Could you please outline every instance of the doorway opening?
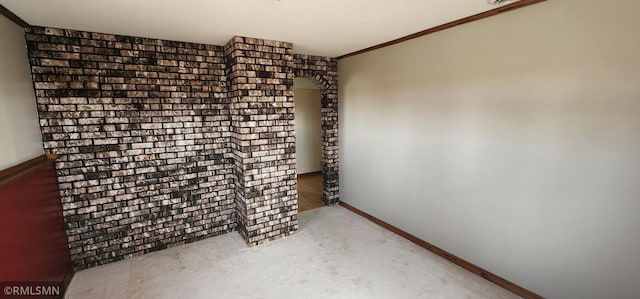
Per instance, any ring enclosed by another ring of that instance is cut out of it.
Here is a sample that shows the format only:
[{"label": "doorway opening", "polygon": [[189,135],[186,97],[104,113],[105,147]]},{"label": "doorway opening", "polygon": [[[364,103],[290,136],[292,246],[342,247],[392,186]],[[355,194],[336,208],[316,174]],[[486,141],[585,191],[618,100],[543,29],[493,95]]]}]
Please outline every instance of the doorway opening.
[{"label": "doorway opening", "polygon": [[323,194],[322,159],[322,136],[321,103],[322,97],[321,92],[321,88],[310,80],[302,77],[298,77],[294,79],[294,98],[295,116],[296,150],[298,205],[298,211],[301,212],[321,207],[325,205],[322,199]]}]

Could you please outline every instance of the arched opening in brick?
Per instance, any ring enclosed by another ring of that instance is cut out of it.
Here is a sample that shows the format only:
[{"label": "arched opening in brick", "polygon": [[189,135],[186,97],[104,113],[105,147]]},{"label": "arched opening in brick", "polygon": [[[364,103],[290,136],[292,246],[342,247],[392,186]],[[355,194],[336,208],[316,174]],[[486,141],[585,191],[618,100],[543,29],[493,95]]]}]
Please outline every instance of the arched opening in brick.
[{"label": "arched opening in brick", "polygon": [[307,79],[320,88],[321,106],[322,164],[322,200],[325,205],[333,205],[337,203],[339,199],[338,186],[338,161],[337,98],[337,77],[333,76],[329,76],[320,71],[313,69],[318,67],[314,67],[312,61],[314,57],[306,55],[307,59],[296,58],[297,67],[293,70],[296,78],[303,78]]},{"label": "arched opening in brick", "polygon": [[296,151],[295,149],[295,153],[297,176],[298,211],[301,212],[325,206],[322,200],[323,191],[322,168],[322,134],[321,111],[322,100],[321,87],[304,77],[298,77],[294,79],[293,91],[294,91]]}]

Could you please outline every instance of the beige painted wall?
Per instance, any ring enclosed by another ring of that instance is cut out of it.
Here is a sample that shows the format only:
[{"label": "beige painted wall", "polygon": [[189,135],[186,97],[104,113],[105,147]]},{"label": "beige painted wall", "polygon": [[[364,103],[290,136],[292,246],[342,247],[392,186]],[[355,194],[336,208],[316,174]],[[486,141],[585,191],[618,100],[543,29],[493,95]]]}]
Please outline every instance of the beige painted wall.
[{"label": "beige painted wall", "polygon": [[322,144],[321,125],[321,94],[319,89],[296,88],[294,93],[295,115],[296,147],[296,156],[297,170],[299,174],[322,171],[322,155],[321,148]]},{"label": "beige painted wall", "polygon": [[23,29],[0,15],[0,145],[0,169],[4,169],[38,156],[43,154],[43,151],[35,100],[26,49]]},{"label": "beige painted wall", "polygon": [[640,1],[552,0],[393,46],[341,60],[339,64],[340,116],[340,183],[342,200],[548,298],[634,298],[640,294],[640,233],[640,43]]}]

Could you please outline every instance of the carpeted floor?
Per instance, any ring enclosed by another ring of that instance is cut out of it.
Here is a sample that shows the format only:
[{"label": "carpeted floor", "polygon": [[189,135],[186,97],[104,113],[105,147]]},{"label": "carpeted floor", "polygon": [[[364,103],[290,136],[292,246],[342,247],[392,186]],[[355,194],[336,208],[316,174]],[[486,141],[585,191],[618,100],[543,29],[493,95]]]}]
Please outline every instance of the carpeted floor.
[{"label": "carpeted floor", "polygon": [[252,248],[248,247],[237,232],[159,251],[76,273],[66,294],[66,298],[518,298],[511,293],[461,268],[339,206],[314,209],[300,214],[300,231],[295,235]]}]

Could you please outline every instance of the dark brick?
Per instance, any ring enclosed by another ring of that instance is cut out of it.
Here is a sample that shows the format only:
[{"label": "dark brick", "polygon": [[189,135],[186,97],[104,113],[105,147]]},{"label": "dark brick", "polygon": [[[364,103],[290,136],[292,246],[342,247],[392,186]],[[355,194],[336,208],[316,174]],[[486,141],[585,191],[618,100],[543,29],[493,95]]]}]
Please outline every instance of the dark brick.
[{"label": "dark brick", "polygon": [[[65,212],[69,212],[65,219],[73,265],[76,270],[116,261],[131,255],[159,250],[173,244],[183,244],[231,231],[237,227],[251,246],[291,234],[298,229],[295,177],[295,137],[291,128],[293,116],[293,75],[306,77],[324,87],[323,113],[323,127],[328,130],[323,145],[328,153],[322,168],[327,170],[324,199],[329,205],[338,201],[337,169],[337,64],[335,59],[313,56],[292,55],[292,44],[282,42],[236,37],[225,47],[69,30],[33,27],[26,34],[46,153],[60,153],[57,173],[61,177],[60,191]],[[282,200],[282,207],[261,206],[268,216],[268,221],[255,221],[255,206],[248,210],[246,202],[236,201],[235,194],[263,203],[266,195]],[[248,109],[234,109],[236,103],[250,104]],[[277,181],[260,182],[260,174]],[[183,228],[186,223],[196,232],[186,233]],[[255,59],[256,64],[245,64],[243,58]],[[256,115],[264,115],[269,120],[255,120]],[[254,135],[251,130],[262,130]]]},{"label": "dark brick", "polygon": [[85,174],[85,178],[88,180],[101,179],[111,178],[112,176],[113,175],[109,172],[96,172],[92,173],[89,173]]},{"label": "dark brick", "polygon": [[257,71],[256,74],[257,77],[260,78],[273,78],[274,74],[272,72],[262,71]]}]

